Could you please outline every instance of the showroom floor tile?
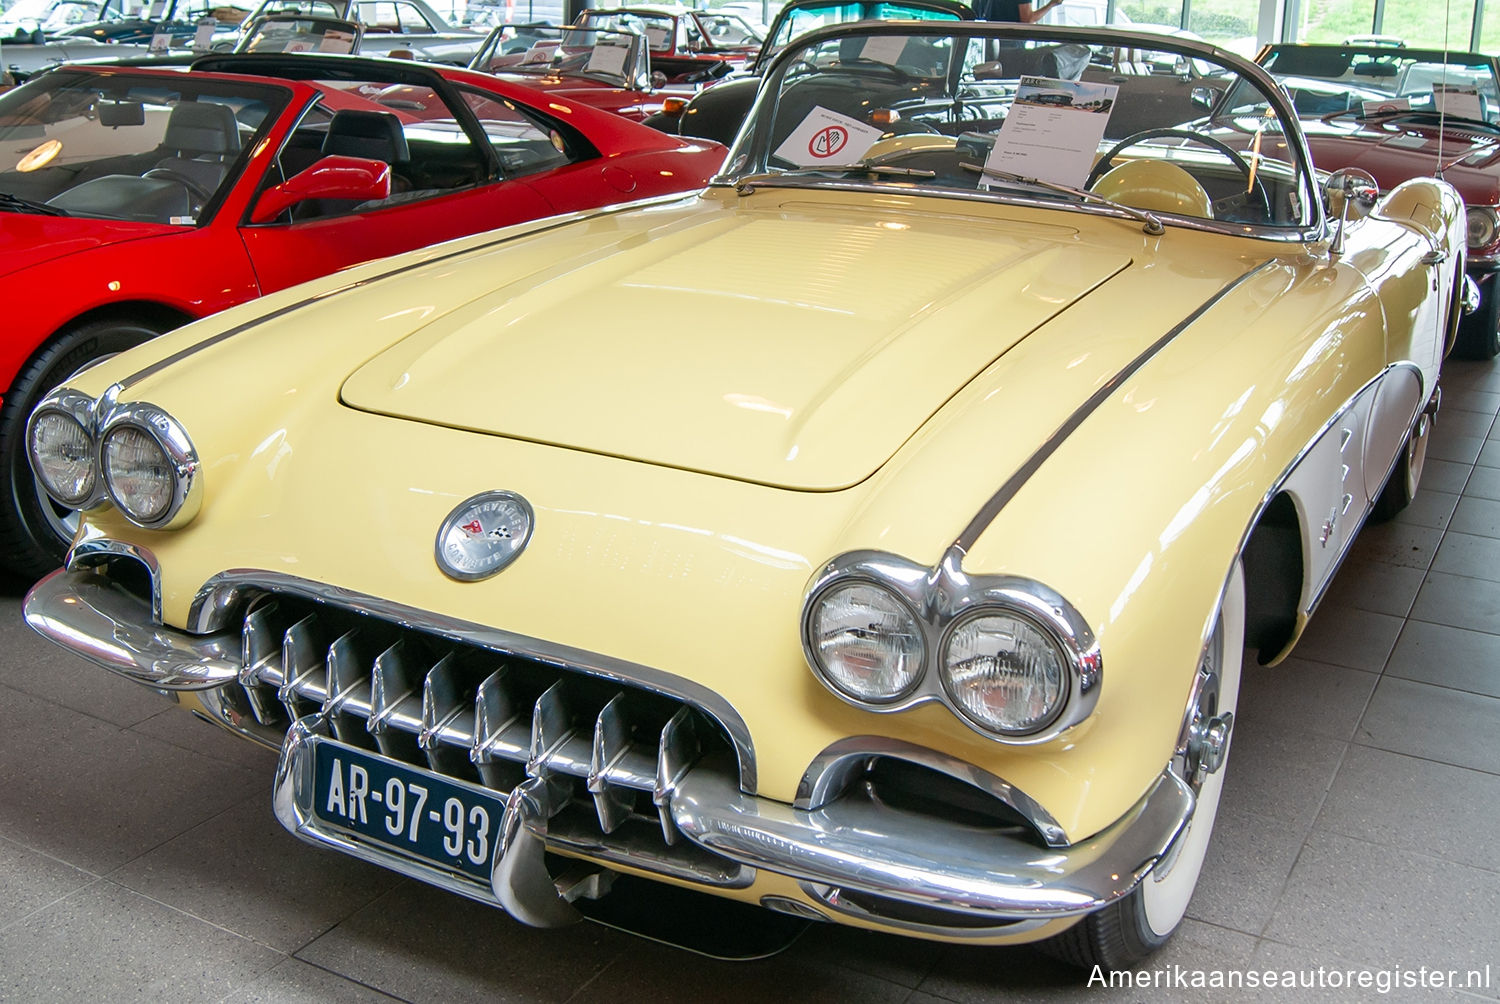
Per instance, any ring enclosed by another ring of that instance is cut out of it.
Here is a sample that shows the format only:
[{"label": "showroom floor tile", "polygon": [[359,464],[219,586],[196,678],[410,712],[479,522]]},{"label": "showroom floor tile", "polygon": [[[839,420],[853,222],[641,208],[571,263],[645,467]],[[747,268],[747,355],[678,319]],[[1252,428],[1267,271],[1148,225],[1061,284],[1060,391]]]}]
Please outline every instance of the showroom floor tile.
[{"label": "showroom floor tile", "polygon": [[[1229,993],[1167,987],[1110,993],[1033,950],[949,946],[832,927],[811,927],[787,952],[755,963],[724,964],[595,925],[537,932],[495,911],[299,842],[273,822],[268,802],[274,755],[189,718],[159,698],[53,649],[19,624],[22,583],[0,580],[0,1001],[230,1001],[234,1002],[858,1000],[935,1004],[1000,1000],[1225,1000]],[[1214,844],[1183,929],[1149,966],[1193,970],[1490,968],[1483,986],[1391,995],[1389,999],[1470,1000],[1500,997],[1500,435],[1500,365],[1453,363],[1445,378],[1445,397],[1422,496],[1394,523],[1366,528],[1294,657],[1276,667],[1246,666],[1235,749]],[[1262,1000],[1365,1000],[1371,991],[1280,989],[1242,993]]]}]

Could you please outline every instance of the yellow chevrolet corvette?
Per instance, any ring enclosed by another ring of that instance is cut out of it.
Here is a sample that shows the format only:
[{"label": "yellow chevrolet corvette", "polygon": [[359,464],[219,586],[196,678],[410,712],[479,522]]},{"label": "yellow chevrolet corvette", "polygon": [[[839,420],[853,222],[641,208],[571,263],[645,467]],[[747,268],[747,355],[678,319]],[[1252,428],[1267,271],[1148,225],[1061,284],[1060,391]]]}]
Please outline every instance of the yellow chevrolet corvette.
[{"label": "yellow chevrolet corvette", "polygon": [[1445,182],[1421,178],[1384,193],[1358,171],[1319,177],[1286,96],[1256,65],[1190,40],[1048,26],[899,22],[842,26],[806,34],[776,58],[721,176],[703,193],[526,224],[347,270],[191,325],[77,375],[35,410],[26,433],[32,466],[55,500],[84,512],[66,567],[33,588],[25,616],[46,637],[282,754],[273,787],[276,816],[298,836],[551,926],[572,922],[624,874],[857,927],[970,943],[1038,942],[1077,964],[1119,966],[1154,951],[1179,925],[1203,863],[1231,747],[1242,659],[1277,660],[1294,644],[1362,523],[1405,505],[1419,481],[1441,365],[1465,306],[1463,205]]}]

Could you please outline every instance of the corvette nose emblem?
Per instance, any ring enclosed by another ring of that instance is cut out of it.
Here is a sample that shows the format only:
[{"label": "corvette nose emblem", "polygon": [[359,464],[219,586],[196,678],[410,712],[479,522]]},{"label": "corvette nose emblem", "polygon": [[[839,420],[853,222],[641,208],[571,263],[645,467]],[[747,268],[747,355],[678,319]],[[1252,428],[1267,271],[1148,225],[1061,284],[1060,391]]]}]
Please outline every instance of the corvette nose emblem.
[{"label": "corvette nose emblem", "polygon": [[481,493],[468,499],[452,510],[440,526],[435,543],[435,559],[444,573],[459,581],[474,581],[496,574],[516,559],[528,544],[534,521],[534,513],[529,503],[521,495],[508,491],[498,490]]}]

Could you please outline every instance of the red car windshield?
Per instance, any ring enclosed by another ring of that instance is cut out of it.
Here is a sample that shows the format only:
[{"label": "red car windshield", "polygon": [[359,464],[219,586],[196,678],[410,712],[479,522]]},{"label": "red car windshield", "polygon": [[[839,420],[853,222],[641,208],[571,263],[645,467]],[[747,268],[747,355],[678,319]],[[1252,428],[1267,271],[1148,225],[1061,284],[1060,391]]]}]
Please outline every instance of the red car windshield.
[{"label": "red car windshield", "polygon": [[273,85],[161,75],[135,77],[74,72],[60,68],[0,97],[0,192],[11,197],[0,210],[51,212],[56,214],[186,225],[201,223],[238,172],[241,151],[250,148],[263,125],[279,116],[291,93]]}]

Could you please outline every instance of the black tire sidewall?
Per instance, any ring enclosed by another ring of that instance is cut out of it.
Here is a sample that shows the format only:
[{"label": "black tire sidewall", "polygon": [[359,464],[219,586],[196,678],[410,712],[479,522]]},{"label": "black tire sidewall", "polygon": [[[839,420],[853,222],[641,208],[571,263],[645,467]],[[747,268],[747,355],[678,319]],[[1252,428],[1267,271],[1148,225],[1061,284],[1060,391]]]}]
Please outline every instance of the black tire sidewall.
[{"label": "black tire sidewall", "polygon": [[1495,276],[1489,276],[1480,284],[1481,302],[1477,312],[1461,319],[1454,354],[1460,358],[1483,361],[1492,359],[1500,354],[1500,289]]},{"label": "black tire sidewall", "polygon": [[69,329],[52,338],[24,365],[0,404],[0,529],[0,563],[26,576],[37,576],[60,565],[68,543],[57,537],[43,512],[26,456],[25,431],[30,412],[42,398],[90,362],[135,346],[160,333],[155,329],[138,323],[123,321],[97,321]]}]

